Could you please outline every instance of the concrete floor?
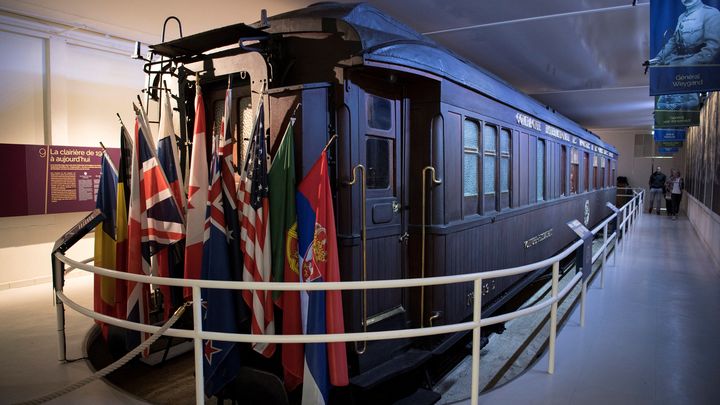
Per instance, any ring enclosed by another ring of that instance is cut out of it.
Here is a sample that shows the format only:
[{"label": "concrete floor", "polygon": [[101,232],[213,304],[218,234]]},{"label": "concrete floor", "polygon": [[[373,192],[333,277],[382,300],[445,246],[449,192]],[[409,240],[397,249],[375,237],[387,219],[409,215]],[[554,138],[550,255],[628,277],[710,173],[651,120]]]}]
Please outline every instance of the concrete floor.
[{"label": "concrete floor", "polygon": [[598,279],[589,287],[585,327],[579,327],[579,309],[575,311],[558,336],[555,375],[547,374],[547,354],[519,378],[504,386],[480,396],[479,403],[487,404],[720,404],[720,269],[712,262],[686,217],[673,222],[666,216],[643,214],[619,252],[616,267],[608,267],[604,289],[600,289]]},{"label": "concrete floor", "polygon": [[[481,396],[480,403],[489,404],[718,404],[720,398],[720,269],[711,262],[687,219],[671,221],[668,217],[644,214],[620,250],[616,267],[608,266],[604,289],[599,289],[599,279],[589,288],[585,327],[580,329],[578,310],[574,313],[559,334],[555,375],[547,375],[547,356],[542,358],[517,380]],[[57,361],[55,314],[50,283],[0,291],[0,404],[13,403],[30,399],[64,387],[91,374],[84,360],[64,365]],[[99,380],[50,403],[87,404],[143,404]],[[93,322],[67,309],[68,358],[83,357],[83,339]],[[92,277],[77,277],[67,280],[66,293],[82,305],[90,306]]]}]

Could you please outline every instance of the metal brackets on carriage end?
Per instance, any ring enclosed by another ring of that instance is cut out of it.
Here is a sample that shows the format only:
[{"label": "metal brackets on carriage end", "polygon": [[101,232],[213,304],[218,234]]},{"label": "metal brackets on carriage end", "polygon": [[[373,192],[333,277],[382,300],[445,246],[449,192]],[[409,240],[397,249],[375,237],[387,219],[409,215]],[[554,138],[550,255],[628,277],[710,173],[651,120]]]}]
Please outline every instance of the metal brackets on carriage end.
[{"label": "metal brackets on carriage end", "polygon": [[576,251],[576,272],[581,272],[583,276],[582,275],[583,282],[587,281],[591,273],[592,267],[592,246],[593,234],[582,224],[577,220],[573,220],[566,223],[583,241],[583,244]]}]

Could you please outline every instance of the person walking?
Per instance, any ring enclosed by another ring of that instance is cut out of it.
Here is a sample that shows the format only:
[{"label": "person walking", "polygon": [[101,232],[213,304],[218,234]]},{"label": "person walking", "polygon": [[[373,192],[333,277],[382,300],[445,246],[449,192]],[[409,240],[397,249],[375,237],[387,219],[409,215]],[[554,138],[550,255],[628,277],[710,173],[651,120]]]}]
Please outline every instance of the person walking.
[{"label": "person walking", "polygon": [[649,180],[650,194],[650,206],[648,212],[652,214],[653,206],[656,205],[657,207],[657,213],[659,216],[662,204],[662,199],[663,199],[666,180],[666,175],[661,172],[661,167],[657,166],[655,170],[651,175]]},{"label": "person walking", "polygon": [[672,219],[676,221],[679,212],[680,204],[682,197],[682,192],[684,188],[684,181],[680,174],[679,170],[674,170],[671,172],[671,176],[668,180],[668,188],[671,194]]}]

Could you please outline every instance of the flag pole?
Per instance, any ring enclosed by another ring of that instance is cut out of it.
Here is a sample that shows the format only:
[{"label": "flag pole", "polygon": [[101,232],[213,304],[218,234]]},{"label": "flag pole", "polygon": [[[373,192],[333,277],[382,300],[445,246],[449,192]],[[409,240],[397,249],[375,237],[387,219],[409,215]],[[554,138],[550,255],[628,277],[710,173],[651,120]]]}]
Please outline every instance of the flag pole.
[{"label": "flag pole", "polygon": [[327,143],[325,147],[323,148],[322,152],[324,152],[329,148],[333,141],[337,138],[337,134],[333,134],[329,141]]}]

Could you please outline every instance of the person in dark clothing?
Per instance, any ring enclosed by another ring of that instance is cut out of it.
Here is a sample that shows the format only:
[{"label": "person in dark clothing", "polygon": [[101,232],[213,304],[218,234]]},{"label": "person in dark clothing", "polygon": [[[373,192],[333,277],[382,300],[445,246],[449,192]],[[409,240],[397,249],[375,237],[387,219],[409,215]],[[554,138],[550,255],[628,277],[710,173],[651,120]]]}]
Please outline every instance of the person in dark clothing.
[{"label": "person in dark clothing", "polygon": [[652,213],[653,206],[656,205],[657,207],[657,214],[660,215],[661,206],[665,188],[666,179],[666,175],[661,172],[661,168],[659,165],[655,170],[650,177],[649,181],[650,193],[650,202],[649,213]]}]

